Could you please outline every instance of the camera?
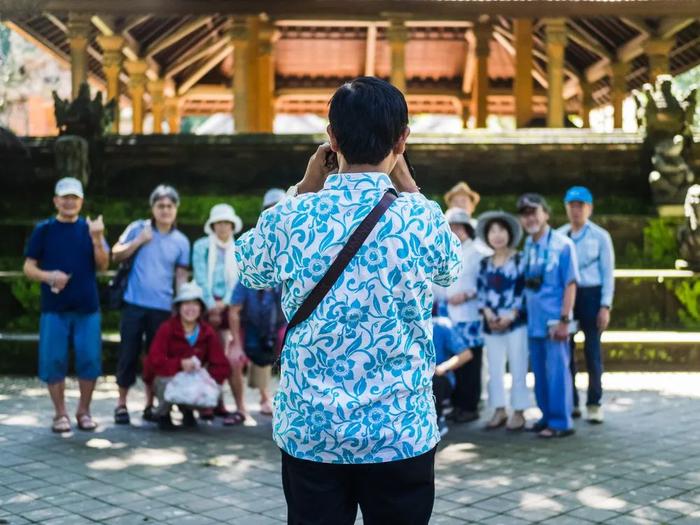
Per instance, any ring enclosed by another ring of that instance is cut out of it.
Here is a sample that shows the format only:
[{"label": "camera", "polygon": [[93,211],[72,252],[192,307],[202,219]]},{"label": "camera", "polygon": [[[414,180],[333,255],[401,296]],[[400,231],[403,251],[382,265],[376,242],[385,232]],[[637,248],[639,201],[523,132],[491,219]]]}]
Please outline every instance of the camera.
[{"label": "camera", "polygon": [[530,289],[536,292],[540,290],[542,286],[543,282],[543,278],[541,276],[532,277],[526,278],[524,283],[526,288]]}]

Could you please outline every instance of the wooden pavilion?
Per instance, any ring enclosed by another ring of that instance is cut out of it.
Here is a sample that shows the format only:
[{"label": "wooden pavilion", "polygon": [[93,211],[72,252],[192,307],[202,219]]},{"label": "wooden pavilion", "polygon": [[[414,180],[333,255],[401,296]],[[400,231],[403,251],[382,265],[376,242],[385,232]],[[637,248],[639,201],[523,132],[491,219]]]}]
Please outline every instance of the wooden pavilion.
[{"label": "wooden pavilion", "polygon": [[181,116],[233,112],[237,132],[272,132],[275,113],[325,113],[329,96],[341,82],[363,74],[387,78],[406,93],[411,113],[439,113],[461,115],[465,126],[471,115],[476,128],[486,127],[487,114],[514,115],[518,127],[527,127],[538,119],[555,128],[564,126],[566,114],[578,114],[587,127],[591,108],[612,104],[616,129],[622,126],[622,104],[628,93],[662,74],[678,74],[700,64],[700,0],[687,0],[143,0],[0,0],[0,13],[5,24],[70,65],[73,94],[86,79],[123,105],[132,105],[132,132],[142,133],[145,113],[152,112],[154,133],[162,133],[164,121],[171,132],[177,132]]}]

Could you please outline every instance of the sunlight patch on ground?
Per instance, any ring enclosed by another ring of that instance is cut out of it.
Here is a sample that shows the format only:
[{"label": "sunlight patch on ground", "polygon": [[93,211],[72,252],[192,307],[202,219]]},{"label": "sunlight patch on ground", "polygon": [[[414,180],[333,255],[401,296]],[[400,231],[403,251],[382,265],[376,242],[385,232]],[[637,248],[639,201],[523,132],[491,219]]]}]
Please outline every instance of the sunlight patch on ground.
[{"label": "sunlight patch on ground", "polygon": [[164,467],[184,463],[187,461],[187,456],[181,447],[166,449],[160,449],[140,448],[133,451],[127,456],[123,458],[115,457],[110,457],[97,460],[87,463],[87,467],[94,470],[122,470],[132,466],[141,466]]},{"label": "sunlight patch on ground", "polygon": [[605,510],[618,510],[624,508],[627,504],[627,502],[619,498],[614,497],[609,491],[600,487],[592,486],[581,489],[576,494],[579,501],[585,506]]},{"label": "sunlight patch on ground", "polygon": [[0,414],[0,424],[4,425],[19,426],[32,426],[36,427],[39,426],[39,421],[37,417],[33,415],[18,415]]}]

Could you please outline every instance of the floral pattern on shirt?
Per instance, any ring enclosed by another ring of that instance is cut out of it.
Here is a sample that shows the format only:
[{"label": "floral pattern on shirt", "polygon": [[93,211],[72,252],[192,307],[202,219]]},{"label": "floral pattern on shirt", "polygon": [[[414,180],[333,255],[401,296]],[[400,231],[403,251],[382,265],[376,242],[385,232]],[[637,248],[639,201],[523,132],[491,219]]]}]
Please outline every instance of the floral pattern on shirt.
[{"label": "floral pattern on shirt", "polygon": [[[448,287],[461,271],[461,247],[450,230],[438,205],[419,194],[403,194],[392,204],[334,286],[308,320],[291,330],[282,353],[280,386],[275,398],[273,432],[275,441],[284,451],[298,458],[329,463],[375,463],[411,458],[431,450],[439,440],[432,393],[432,379],[435,363],[431,321],[433,283]],[[236,254],[243,284],[257,289],[283,283],[282,306],[289,320],[329,267],[348,238],[392,184],[387,175],[376,173],[330,175],[322,191],[288,199],[262,214],[257,226],[238,240]]]}]

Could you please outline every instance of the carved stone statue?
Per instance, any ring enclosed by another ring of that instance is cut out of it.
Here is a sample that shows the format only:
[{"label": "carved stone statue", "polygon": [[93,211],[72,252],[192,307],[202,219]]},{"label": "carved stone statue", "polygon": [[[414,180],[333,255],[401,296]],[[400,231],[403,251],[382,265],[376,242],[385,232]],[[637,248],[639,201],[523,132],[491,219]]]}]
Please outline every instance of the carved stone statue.
[{"label": "carved stone statue", "polygon": [[688,189],[685,199],[684,207],[685,223],[679,230],[678,234],[678,238],[680,250],[680,256],[687,264],[687,268],[700,273],[700,184],[695,184]]},{"label": "carved stone statue", "polygon": [[694,175],[688,164],[686,156],[690,155],[693,138],[691,126],[696,105],[697,89],[692,90],[684,100],[677,99],[672,92],[672,77],[663,75],[658,77],[655,88],[648,84],[644,86],[643,93],[636,92],[634,97],[637,108],[637,119],[641,129],[645,131],[644,150],[646,159],[644,169],[648,176],[655,204],[681,204],[688,189],[695,181]]},{"label": "carved stone statue", "polygon": [[60,99],[54,90],[53,94],[56,120],[61,135],[79,135],[89,140],[102,136],[105,130],[110,126],[113,119],[115,102],[111,100],[105,105],[102,101],[102,93],[98,92],[92,100],[90,96],[90,91],[86,82],[80,86],[79,95],[72,101]]}]

